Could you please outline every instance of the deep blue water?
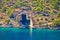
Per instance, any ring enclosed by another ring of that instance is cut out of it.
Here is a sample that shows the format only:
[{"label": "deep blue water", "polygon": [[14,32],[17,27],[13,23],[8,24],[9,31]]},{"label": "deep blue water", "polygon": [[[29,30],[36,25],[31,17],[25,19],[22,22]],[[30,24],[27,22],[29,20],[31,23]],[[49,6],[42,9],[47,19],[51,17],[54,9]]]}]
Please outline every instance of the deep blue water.
[{"label": "deep blue water", "polygon": [[60,40],[60,30],[56,30],[44,29],[33,29],[31,32],[30,29],[26,29],[14,28],[0,28],[0,40]]}]

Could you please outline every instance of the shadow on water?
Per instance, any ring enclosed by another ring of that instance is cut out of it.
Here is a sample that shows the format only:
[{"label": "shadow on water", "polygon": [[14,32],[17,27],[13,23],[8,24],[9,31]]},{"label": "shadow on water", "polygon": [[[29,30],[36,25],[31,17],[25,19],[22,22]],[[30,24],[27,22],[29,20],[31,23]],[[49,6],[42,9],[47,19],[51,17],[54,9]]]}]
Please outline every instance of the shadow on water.
[{"label": "shadow on water", "polygon": [[60,40],[60,30],[56,30],[44,29],[32,29],[31,33],[30,31],[31,30],[27,28],[27,29],[20,28],[22,29],[18,28],[0,28],[0,40]]}]

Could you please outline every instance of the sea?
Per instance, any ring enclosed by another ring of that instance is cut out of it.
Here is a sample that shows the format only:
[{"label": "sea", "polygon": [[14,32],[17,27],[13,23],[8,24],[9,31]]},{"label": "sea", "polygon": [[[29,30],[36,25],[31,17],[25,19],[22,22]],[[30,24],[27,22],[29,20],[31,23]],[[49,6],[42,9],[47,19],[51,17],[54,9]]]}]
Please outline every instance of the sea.
[{"label": "sea", "polygon": [[26,28],[0,28],[0,40],[60,40],[60,30],[56,30],[48,29],[44,29],[32,28],[34,29]]}]

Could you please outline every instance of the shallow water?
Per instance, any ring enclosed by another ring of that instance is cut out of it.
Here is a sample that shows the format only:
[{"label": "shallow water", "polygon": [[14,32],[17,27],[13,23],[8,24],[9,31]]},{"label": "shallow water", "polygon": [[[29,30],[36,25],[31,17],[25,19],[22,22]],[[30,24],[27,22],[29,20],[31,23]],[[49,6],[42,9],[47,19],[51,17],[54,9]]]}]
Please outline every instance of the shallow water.
[{"label": "shallow water", "polygon": [[0,28],[0,40],[60,40],[60,30],[56,30],[44,29],[32,29],[32,32],[30,29],[26,29],[14,28]]}]

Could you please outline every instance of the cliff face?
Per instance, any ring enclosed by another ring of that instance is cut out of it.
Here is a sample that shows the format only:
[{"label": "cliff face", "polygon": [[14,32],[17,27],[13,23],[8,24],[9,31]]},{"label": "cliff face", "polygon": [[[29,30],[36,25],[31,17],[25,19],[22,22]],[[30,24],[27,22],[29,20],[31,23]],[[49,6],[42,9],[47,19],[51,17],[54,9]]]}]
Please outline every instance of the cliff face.
[{"label": "cliff face", "polygon": [[9,16],[4,13],[0,12],[0,24],[5,25],[9,24],[6,22],[9,20]]},{"label": "cliff face", "polygon": [[[60,14],[59,10],[60,12],[58,2],[60,1],[56,0],[48,0],[50,1],[46,0],[47,1],[43,0],[1,0],[0,3],[1,4],[0,7],[0,23],[4,25],[10,25],[11,24],[16,27],[16,26],[19,27],[20,27],[20,21],[22,16],[21,16],[24,12],[28,18],[27,19],[31,18],[33,23],[33,26],[38,27],[46,26],[50,26],[50,24],[54,21],[52,20],[56,20],[58,17],[59,19],[58,14],[59,12]],[[55,4],[54,5],[54,3],[55,3]],[[2,12],[2,13],[1,14],[1,12]]]}]

